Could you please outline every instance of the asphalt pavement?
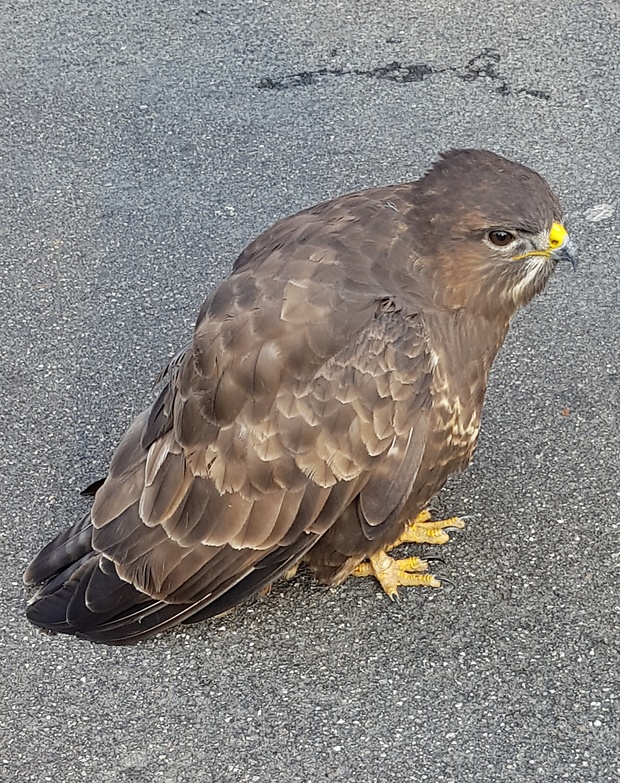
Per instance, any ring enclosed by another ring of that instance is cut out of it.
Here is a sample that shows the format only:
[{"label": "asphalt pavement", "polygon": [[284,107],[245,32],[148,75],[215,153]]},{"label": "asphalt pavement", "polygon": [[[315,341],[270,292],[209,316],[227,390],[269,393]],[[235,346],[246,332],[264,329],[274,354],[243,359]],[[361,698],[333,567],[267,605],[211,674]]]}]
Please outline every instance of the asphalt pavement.
[{"label": "asphalt pavement", "polygon": [[[0,780],[199,783],[432,782],[604,783],[620,779],[620,270],[618,204],[620,171],[620,2],[368,2],[364,0],[160,0],[69,2],[8,0],[0,7],[0,355],[2,362],[0,482]],[[101,475],[127,422],[151,399],[153,378],[189,336],[200,304],[248,241],[275,220],[323,199],[363,187],[412,179],[422,173],[440,150],[457,146],[484,146],[538,169],[560,195],[580,257],[579,270],[559,269],[546,292],[517,318],[492,373],[479,448],[470,470],[452,478],[439,500],[439,510],[469,516],[468,526],[442,552],[448,585],[438,591],[403,590],[401,604],[391,604],[371,580],[351,580],[337,590],[319,586],[307,573],[223,618],[169,633],[133,648],[108,648],[37,632],[24,618],[23,570],[36,549],[88,507],[78,490]]]}]

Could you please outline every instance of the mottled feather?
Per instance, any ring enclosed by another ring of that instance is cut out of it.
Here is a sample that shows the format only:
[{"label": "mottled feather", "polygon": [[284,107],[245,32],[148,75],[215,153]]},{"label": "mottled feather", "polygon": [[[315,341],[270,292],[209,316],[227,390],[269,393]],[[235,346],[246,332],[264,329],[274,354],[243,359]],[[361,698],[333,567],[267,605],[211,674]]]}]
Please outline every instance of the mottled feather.
[{"label": "mottled feather", "polygon": [[[133,422],[117,448],[104,484],[91,486],[95,496],[91,514],[51,542],[31,563],[24,580],[45,583],[27,609],[33,624],[109,644],[132,643],[181,622],[193,622],[226,610],[264,587],[304,557],[324,582],[340,583],[360,560],[395,540],[406,522],[440,489],[450,472],[465,467],[475,448],[488,372],[515,310],[529,296],[529,289],[510,299],[509,292],[523,282],[523,265],[502,264],[482,242],[484,230],[497,225],[533,234],[548,229],[560,213],[555,197],[541,178],[530,170],[485,151],[465,150],[446,154],[421,181],[345,195],[278,222],[245,248],[227,277],[202,306],[191,343],[168,364],[157,400]],[[532,295],[543,286],[555,265],[551,262],[532,283]]]}]

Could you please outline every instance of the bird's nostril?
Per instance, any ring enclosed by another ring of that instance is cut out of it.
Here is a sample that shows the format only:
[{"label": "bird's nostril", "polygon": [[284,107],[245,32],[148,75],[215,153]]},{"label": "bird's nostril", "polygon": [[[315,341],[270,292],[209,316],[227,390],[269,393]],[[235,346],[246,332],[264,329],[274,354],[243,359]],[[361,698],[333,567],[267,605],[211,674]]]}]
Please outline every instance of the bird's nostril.
[{"label": "bird's nostril", "polygon": [[550,248],[555,249],[561,246],[568,236],[567,232],[563,225],[557,222],[554,222],[551,227],[548,238]]}]

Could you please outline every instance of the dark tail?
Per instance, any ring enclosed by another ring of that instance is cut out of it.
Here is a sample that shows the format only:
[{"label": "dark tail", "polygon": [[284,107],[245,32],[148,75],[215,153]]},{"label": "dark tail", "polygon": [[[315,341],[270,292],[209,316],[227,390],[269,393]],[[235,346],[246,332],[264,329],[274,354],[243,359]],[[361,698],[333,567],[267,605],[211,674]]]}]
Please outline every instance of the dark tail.
[{"label": "dark tail", "polygon": [[74,635],[93,642],[114,645],[131,645],[179,624],[200,621],[226,612],[273,581],[298,560],[315,541],[315,537],[310,535],[272,552],[245,572],[238,572],[200,600],[190,604],[174,604],[154,599],[120,578],[112,561],[92,548],[91,540],[92,526],[89,514],[71,528],[62,532],[35,557],[24,575],[25,583],[45,582],[29,604],[26,613],[31,623],[47,631]]}]

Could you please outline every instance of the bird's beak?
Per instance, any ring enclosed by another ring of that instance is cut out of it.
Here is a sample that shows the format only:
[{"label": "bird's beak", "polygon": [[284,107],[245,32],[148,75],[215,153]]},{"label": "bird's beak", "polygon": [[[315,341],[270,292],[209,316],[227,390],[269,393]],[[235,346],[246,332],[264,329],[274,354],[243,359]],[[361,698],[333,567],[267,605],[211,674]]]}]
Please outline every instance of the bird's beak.
[{"label": "bird's beak", "polygon": [[569,238],[568,232],[562,224],[558,222],[553,222],[548,237],[548,247],[543,250],[535,250],[513,257],[513,260],[520,260],[532,256],[542,256],[553,259],[555,261],[569,261],[575,271],[577,262],[573,246]]},{"label": "bird's beak", "polygon": [[575,252],[567,231],[563,225],[555,221],[551,227],[549,234],[549,253],[550,257],[557,261],[567,261],[572,264],[573,270],[576,270],[577,264],[577,260]]}]

